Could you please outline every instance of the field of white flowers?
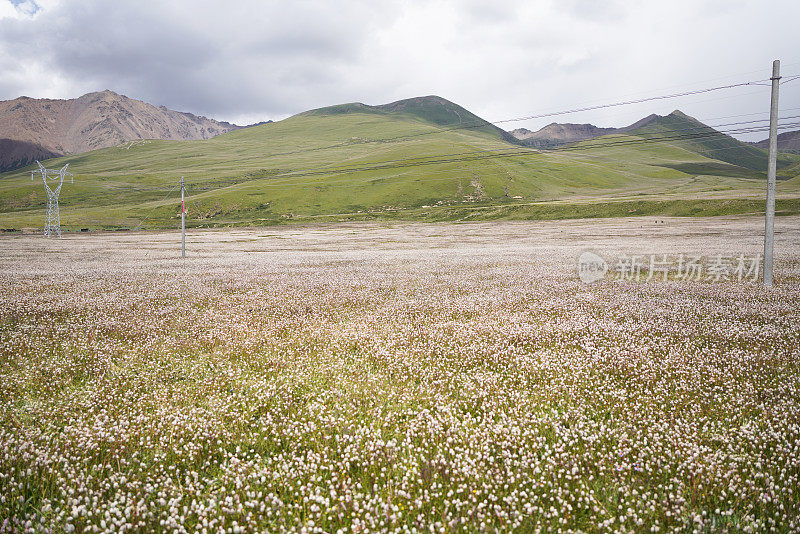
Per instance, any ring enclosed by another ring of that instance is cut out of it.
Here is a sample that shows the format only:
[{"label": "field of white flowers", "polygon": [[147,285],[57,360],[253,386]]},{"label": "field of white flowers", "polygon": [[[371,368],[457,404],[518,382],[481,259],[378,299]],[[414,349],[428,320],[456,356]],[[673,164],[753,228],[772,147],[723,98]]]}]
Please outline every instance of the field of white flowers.
[{"label": "field of white flowers", "polygon": [[760,250],[761,219],[746,219],[430,225],[357,226],[194,232],[188,236],[188,257],[181,261],[178,234],[119,234],[68,236],[58,241],[24,235],[0,239],[0,532],[46,531],[83,532],[535,532],[800,531],[800,218],[779,219],[776,289],[767,293],[758,284],[604,281],[584,286],[575,275],[575,260],[586,245],[602,251],[754,254]]}]

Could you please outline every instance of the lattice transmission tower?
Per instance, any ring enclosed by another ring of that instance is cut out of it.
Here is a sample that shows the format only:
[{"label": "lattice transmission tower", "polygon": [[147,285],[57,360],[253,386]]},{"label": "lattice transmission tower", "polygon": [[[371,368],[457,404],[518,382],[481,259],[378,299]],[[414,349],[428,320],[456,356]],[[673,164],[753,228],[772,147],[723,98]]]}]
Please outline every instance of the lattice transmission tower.
[{"label": "lattice transmission tower", "polygon": [[[61,236],[59,207],[58,200],[65,176],[70,176],[70,183],[74,183],[72,174],[65,171],[69,164],[64,165],[59,171],[47,170],[37,159],[37,163],[45,189],[47,196],[47,206],[44,233],[45,236]],[[58,181],[58,185],[53,189],[48,183],[48,179],[52,182]],[[33,170],[31,174],[32,181],[35,180],[36,170]]]}]

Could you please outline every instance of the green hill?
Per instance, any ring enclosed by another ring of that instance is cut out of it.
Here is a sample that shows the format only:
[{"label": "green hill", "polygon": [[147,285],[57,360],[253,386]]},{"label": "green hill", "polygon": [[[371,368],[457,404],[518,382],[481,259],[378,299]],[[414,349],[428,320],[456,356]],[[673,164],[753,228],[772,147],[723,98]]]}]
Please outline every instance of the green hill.
[{"label": "green hill", "polygon": [[523,145],[514,136],[472,113],[460,106],[441,97],[433,95],[406,99],[382,105],[372,106],[361,103],[349,103],[311,110],[297,116],[326,116],[359,113],[376,114],[395,117],[400,116],[421,121],[447,129],[469,129],[486,133],[515,145]]},{"label": "green hill", "polygon": [[[76,183],[64,185],[61,195],[61,223],[68,228],[175,227],[179,212],[177,184],[182,175],[187,183],[187,225],[192,226],[397,218],[435,220],[572,217],[653,214],[714,214],[758,211],[763,203],[763,175],[757,164],[765,152],[732,139],[724,145],[710,145],[708,140],[669,139],[653,142],[655,136],[684,127],[702,128],[685,117],[669,115],[667,121],[651,121],[622,135],[607,136],[551,151],[537,151],[508,142],[508,134],[459,106],[439,97],[422,97],[380,106],[348,104],[305,112],[281,121],[240,130],[201,141],[139,141],[46,162],[50,168],[69,163]],[[0,175],[0,228],[41,227],[45,200],[41,181],[30,182],[30,167]],[[800,182],[786,169],[798,169],[799,156],[782,156],[779,212],[800,212]]]},{"label": "green hill", "polygon": [[718,160],[758,172],[763,173],[767,166],[767,153],[763,150],[737,140],[729,135],[725,135],[676,109],[667,116],[653,115],[625,129],[629,135],[636,135],[645,139],[659,139],[668,137],[673,138],[680,145],[691,151],[709,158]]}]

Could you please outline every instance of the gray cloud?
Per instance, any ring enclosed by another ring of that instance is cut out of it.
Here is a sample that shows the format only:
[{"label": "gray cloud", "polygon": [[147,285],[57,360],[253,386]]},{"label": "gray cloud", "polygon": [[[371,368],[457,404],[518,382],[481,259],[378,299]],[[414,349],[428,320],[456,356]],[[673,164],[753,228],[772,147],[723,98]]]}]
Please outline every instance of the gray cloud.
[{"label": "gray cloud", "polygon": [[[704,0],[677,0],[673,2],[558,0],[503,3],[474,0],[299,2],[245,0],[225,3],[185,0],[155,3],[121,1],[0,0],[0,100],[22,95],[66,98],[105,88],[171,108],[239,122],[281,118],[310,108],[350,101],[378,103],[425,94],[440,94],[492,120],[768,76],[769,62],[777,56],[785,60],[784,72],[800,72],[794,25],[800,18],[800,4],[792,0],[767,2]],[[767,111],[768,89],[759,86],[696,98],[585,113],[557,120],[618,126],[652,112],[667,113],[677,107],[702,119]],[[800,82],[783,86],[782,108],[800,107]],[[518,124],[534,129],[551,121],[541,120]]]}]

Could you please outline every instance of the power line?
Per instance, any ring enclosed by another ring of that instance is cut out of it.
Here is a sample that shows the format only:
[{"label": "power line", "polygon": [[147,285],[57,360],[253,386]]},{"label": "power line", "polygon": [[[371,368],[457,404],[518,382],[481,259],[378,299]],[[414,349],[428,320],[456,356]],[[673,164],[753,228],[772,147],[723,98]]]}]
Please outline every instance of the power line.
[{"label": "power line", "polygon": [[[711,130],[715,130],[708,133],[711,135],[720,134],[724,136],[729,136],[733,134],[754,133],[758,131],[762,131],[767,126],[753,126],[743,127],[725,130],[716,130],[717,127],[749,124],[753,124],[761,122],[769,122],[769,119],[759,119],[759,120],[735,122],[722,124],[711,126],[703,124],[689,128],[671,129],[658,130],[654,132],[626,133],[628,132],[614,133],[601,136],[606,139],[621,136],[629,136],[633,135],[641,137],[645,137],[652,134],[661,134],[702,130],[706,131]],[[800,118],[800,115],[781,117],[780,120],[784,120]],[[640,128],[647,128],[646,124]],[[630,131],[635,132],[636,129]],[[584,141],[578,141],[577,143]]]},{"label": "power line", "polygon": [[[149,219],[149,218],[155,210],[162,206],[156,205],[148,212],[144,219],[140,219],[136,226],[132,230],[137,230],[142,228],[145,221]],[[180,184],[176,184],[168,191],[164,198],[159,201],[158,204],[162,204],[169,196]]]},{"label": "power line", "polygon": [[[764,90],[760,89],[753,91],[742,92],[735,94],[718,94],[717,96],[702,98],[685,99],[680,103],[680,107],[689,106],[711,102],[718,102],[722,100],[737,99],[747,96],[754,95],[763,95]],[[623,111],[624,107],[617,110],[603,113],[604,120],[608,120],[615,117],[641,117],[641,111],[634,111],[634,108],[628,108]],[[724,117],[704,117],[703,121],[709,121],[722,118]],[[764,112],[751,114],[754,115],[763,114]]]},{"label": "power line", "polygon": [[[571,145],[555,148],[546,152],[557,152],[577,150],[582,150],[590,148],[600,148],[612,146],[641,145],[645,145],[657,142],[691,140],[713,137],[728,137],[732,134],[754,133],[769,130],[768,126],[759,126],[757,127],[742,128],[731,130],[707,132],[708,133],[700,132],[693,134],[682,134],[673,136],[653,137],[645,137],[641,134],[636,134],[637,137],[644,137],[640,140],[626,140],[617,142],[586,144],[579,143]],[[782,125],[778,128],[784,130],[799,127],[800,122],[795,122]]]},{"label": "power line", "polygon": [[752,81],[696,90],[644,98],[594,106],[591,106],[535,115],[519,118],[507,119],[493,122],[494,124],[535,119],[587,111],[647,102],[705,93],[726,89],[751,85],[754,85],[763,80]]}]

